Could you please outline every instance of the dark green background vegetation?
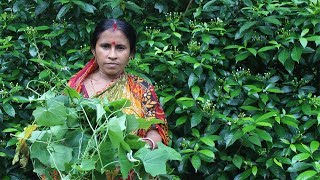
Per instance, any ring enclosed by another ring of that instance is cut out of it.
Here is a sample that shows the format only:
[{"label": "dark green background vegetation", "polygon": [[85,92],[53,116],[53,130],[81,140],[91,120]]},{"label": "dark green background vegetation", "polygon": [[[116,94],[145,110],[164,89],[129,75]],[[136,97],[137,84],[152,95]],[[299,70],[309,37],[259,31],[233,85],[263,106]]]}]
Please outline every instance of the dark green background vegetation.
[{"label": "dark green background vegetation", "polygon": [[8,1],[0,1],[0,105],[0,179],[31,179],[35,177],[29,164],[26,170],[11,164],[17,139],[12,135],[22,132],[25,126],[33,121],[32,112],[34,108],[27,98],[40,95],[53,87],[57,89],[64,87],[69,77],[76,72],[92,57],[89,46],[89,37],[96,23],[104,18],[124,18],[137,29],[139,39],[136,56],[129,64],[128,71],[150,79],[155,84],[157,93],[168,117],[171,139],[170,145],[182,155],[183,161],[170,164],[175,168],[172,173],[185,180],[189,177],[207,179],[289,179],[320,179],[320,152],[319,148],[320,130],[320,101],[319,97],[320,75],[320,0],[284,0],[280,1],[264,0],[178,0],[141,0],[131,1],[115,0],[111,1],[89,0],[84,1],[78,0],[22,0]]}]

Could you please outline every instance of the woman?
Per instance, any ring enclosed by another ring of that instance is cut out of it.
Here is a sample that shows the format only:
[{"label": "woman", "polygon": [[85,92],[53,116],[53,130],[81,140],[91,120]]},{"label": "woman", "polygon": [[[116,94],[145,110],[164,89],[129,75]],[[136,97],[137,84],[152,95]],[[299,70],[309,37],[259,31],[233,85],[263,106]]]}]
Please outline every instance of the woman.
[{"label": "woman", "polygon": [[86,97],[106,97],[110,101],[125,98],[131,100],[131,107],[124,111],[127,113],[134,114],[140,117],[148,119],[153,118],[157,118],[163,120],[165,124],[158,124],[154,125],[147,130],[140,130],[136,133],[145,140],[150,145],[151,149],[157,148],[157,142],[162,142],[167,145],[168,141],[167,124],[164,112],[157,99],[153,86],[145,80],[139,77],[125,73],[125,68],[130,59],[134,57],[136,42],[136,33],[131,25],[124,21],[113,19],[101,21],[96,27],[92,35],[90,44],[92,53],[94,57],[89,61],[85,67],[72,77],[68,83],[70,87],[75,89]]}]

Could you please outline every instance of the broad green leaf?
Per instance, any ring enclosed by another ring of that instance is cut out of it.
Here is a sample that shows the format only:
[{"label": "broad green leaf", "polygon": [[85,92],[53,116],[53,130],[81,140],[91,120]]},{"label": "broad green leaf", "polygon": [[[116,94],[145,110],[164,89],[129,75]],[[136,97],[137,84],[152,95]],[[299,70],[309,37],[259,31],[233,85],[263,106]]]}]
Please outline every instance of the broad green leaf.
[{"label": "broad green leaf", "polygon": [[296,152],[296,146],[294,144],[290,144],[290,149],[295,152]]},{"label": "broad green leaf", "polygon": [[109,119],[109,123],[107,125],[108,131],[108,135],[110,138],[112,144],[115,148],[119,146],[120,144],[124,139],[124,134],[123,132],[126,128],[125,124],[126,120],[126,116],[124,115],[120,117],[113,117]]},{"label": "broad green leaf", "polygon": [[256,175],[258,171],[258,170],[257,166],[253,166],[251,170],[252,170],[252,173],[255,177]]},{"label": "broad green leaf", "polygon": [[251,168],[248,168],[248,169],[240,174],[239,174],[233,179],[236,180],[247,180],[249,176],[250,176],[252,172]]},{"label": "broad green leaf", "polygon": [[92,159],[83,159],[81,162],[80,166],[79,166],[81,171],[87,171],[94,170],[95,168],[95,161]]},{"label": "broad green leaf", "polygon": [[186,122],[187,118],[187,116],[183,116],[179,117],[176,121],[176,127],[182,125]]},{"label": "broad green leaf", "polygon": [[308,40],[305,38],[301,37],[300,39],[299,37],[300,44],[301,44],[303,48],[307,48],[306,47],[308,43]]},{"label": "broad green leaf", "polygon": [[292,163],[296,163],[296,162],[305,160],[309,158],[310,156],[310,154],[308,153],[301,153],[299,154],[298,154],[294,156],[293,155],[292,162]]},{"label": "broad green leaf", "polygon": [[293,164],[290,164],[292,165],[288,168],[288,172],[292,172],[293,173],[297,172],[310,168],[312,165],[310,163],[302,162],[297,162]]},{"label": "broad green leaf", "polygon": [[34,28],[35,30],[40,31],[47,30],[51,28],[48,26],[38,26]]},{"label": "broad green leaf", "polygon": [[247,49],[252,55],[256,56],[257,54],[257,50],[253,48],[247,48]]},{"label": "broad green leaf", "polygon": [[251,132],[252,131],[256,129],[256,126],[254,125],[249,125],[242,128],[243,133]]},{"label": "broad green leaf", "polygon": [[236,156],[235,154],[232,160],[233,164],[239,169],[240,169],[243,162],[243,161],[242,157],[236,154]]},{"label": "broad green leaf", "polygon": [[259,136],[260,138],[266,141],[272,142],[272,140],[273,140],[271,135],[267,131],[260,129],[256,128],[255,131]]},{"label": "broad green leaf", "polygon": [[214,159],[215,157],[214,153],[210,150],[206,149],[204,149],[197,152],[199,153],[210,158]]},{"label": "broad green leaf", "polygon": [[311,153],[313,153],[318,150],[319,150],[320,143],[317,141],[313,141],[310,143],[310,147]]},{"label": "broad green leaf", "polygon": [[61,125],[66,123],[67,115],[67,110],[63,103],[53,100],[48,100],[46,105],[44,106],[46,107],[37,107],[33,112],[33,116],[34,116],[36,121],[39,126],[52,126]]},{"label": "broad green leaf", "polygon": [[295,61],[299,63],[302,53],[302,48],[298,47],[299,46],[294,46],[294,47],[291,52],[291,58]]},{"label": "broad green leaf", "polygon": [[201,136],[200,141],[207,145],[211,147],[214,147],[214,143],[213,138],[212,136],[204,136],[206,137],[202,137]]},{"label": "broad green leaf", "polygon": [[292,73],[293,70],[295,66],[295,61],[291,60],[293,59],[288,59],[287,62],[286,60],[284,65],[286,70],[290,73]]},{"label": "broad green leaf", "polygon": [[50,153],[50,159],[49,159],[51,167],[61,171],[64,171],[65,169],[65,164],[70,163],[71,163],[72,157],[72,153],[73,149],[69,147],[56,143],[52,143],[48,145],[47,149]]},{"label": "broad green leaf", "polygon": [[258,54],[260,52],[263,52],[271,50],[277,48],[275,45],[273,46],[267,46],[263,47],[258,50]]},{"label": "broad green leaf", "polygon": [[195,85],[193,87],[192,85],[191,92],[191,93],[194,99],[197,99],[198,98],[200,93],[200,89],[199,86]]},{"label": "broad green leaf", "polygon": [[272,124],[271,124],[267,122],[257,122],[256,125],[259,126],[272,127]]},{"label": "broad green leaf", "polygon": [[192,87],[195,83],[196,82],[198,81],[198,77],[193,73],[189,76],[188,83],[189,88],[191,88],[191,85]]},{"label": "broad green leaf", "polygon": [[136,152],[135,157],[139,158],[142,162],[147,173],[149,173],[154,177],[161,174],[166,174],[166,162],[169,160],[180,160],[182,156],[177,157],[177,152],[173,154],[172,152],[176,152],[171,148],[167,147],[158,142],[158,149],[152,150],[146,148],[142,148]]},{"label": "broad green leaf", "polygon": [[285,116],[281,118],[281,122],[288,125],[298,129],[298,123],[300,122],[293,117],[287,116],[288,115]]},{"label": "broad green leaf", "polygon": [[318,174],[318,172],[313,170],[308,170],[306,171],[305,171],[297,176],[296,180],[305,180],[309,179],[313,177],[317,174]]},{"label": "broad green leaf", "polygon": [[276,111],[272,111],[270,112],[269,112],[265,114],[264,114],[256,119],[255,121],[258,122],[263,121],[277,115],[277,112]]},{"label": "broad green leaf", "polygon": [[195,155],[193,155],[191,159],[191,163],[195,170],[196,173],[199,168],[200,168],[201,164],[201,158],[200,160],[199,156]]},{"label": "broad green leaf", "polygon": [[71,7],[71,4],[67,4],[63,6],[62,7],[59,11],[56,17],[56,19],[60,19],[65,16],[66,12],[67,14]]},{"label": "broad green leaf", "polygon": [[13,132],[17,132],[18,130],[14,128],[7,128],[3,130],[2,131],[2,132],[7,133]]},{"label": "broad green leaf", "polygon": [[282,163],[280,163],[275,157],[273,160],[275,164],[282,168],[283,169]]},{"label": "broad green leaf", "polygon": [[202,118],[203,116],[201,112],[199,112],[195,113],[193,116],[192,114],[191,121],[191,128],[195,127],[196,126],[200,123],[201,123]]},{"label": "broad green leaf", "polygon": [[47,144],[42,142],[37,142],[37,141],[33,143],[30,148],[30,156],[31,158],[35,158],[39,160],[39,161],[45,165],[50,167],[50,161],[49,163],[50,155],[47,149]]},{"label": "broad green leaf", "polygon": [[250,54],[248,51],[244,51],[246,52],[243,52],[239,54],[238,53],[235,57],[236,62],[238,62],[246,59]]},{"label": "broad green leaf", "polygon": [[257,22],[255,21],[249,21],[247,22],[243,25],[241,27],[239,31],[241,33],[255,25]]},{"label": "broad green leaf", "polygon": [[260,110],[260,109],[254,106],[242,106],[239,108],[249,111],[253,111]]},{"label": "broad green leaf", "polygon": [[8,103],[4,103],[3,106],[2,106],[5,113],[12,117],[14,117],[16,113],[14,108]]},{"label": "broad green leaf", "polygon": [[252,135],[248,137],[248,140],[252,143],[256,145],[261,147],[261,141],[259,136],[257,135]]},{"label": "broad green leaf", "polygon": [[126,8],[131,10],[138,14],[143,14],[143,12],[144,8],[142,8],[133,2],[131,1],[125,1]]},{"label": "broad green leaf", "polygon": [[[119,159],[120,169],[122,176],[123,179],[127,178],[130,171],[133,167],[134,166],[133,162],[130,162],[125,151],[121,145],[120,145],[118,149],[118,153]],[[131,157],[131,155],[132,154],[128,153],[129,157]]]},{"label": "broad green leaf", "polygon": [[266,16],[268,17],[264,17],[263,20],[269,23],[271,23],[277,25],[281,25],[282,24],[281,21],[280,21],[274,16]]},{"label": "broad green leaf", "polygon": [[206,42],[204,43],[209,44],[210,43],[212,38],[211,37],[210,35],[206,34],[202,34],[201,37],[203,42]]},{"label": "broad green leaf", "polygon": [[226,147],[228,147],[232,145],[235,141],[239,139],[243,136],[243,132],[240,130],[236,130],[238,131],[234,131],[227,134],[226,135],[224,138],[226,145]]},{"label": "broad green leaf", "polygon": [[302,37],[306,35],[309,31],[309,29],[307,27],[306,29],[302,29],[304,30],[302,31],[300,36]]},{"label": "broad green leaf", "polygon": [[42,13],[49,7],[49,3],[44,1],[40,2],[37,6],[35,10],[35,15],[37,16]]}]

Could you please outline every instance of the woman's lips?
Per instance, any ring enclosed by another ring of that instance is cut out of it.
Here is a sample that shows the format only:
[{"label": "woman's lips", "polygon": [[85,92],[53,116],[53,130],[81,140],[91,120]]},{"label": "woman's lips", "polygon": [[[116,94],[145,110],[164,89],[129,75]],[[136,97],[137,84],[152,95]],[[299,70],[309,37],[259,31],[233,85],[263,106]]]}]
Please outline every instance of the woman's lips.
[{"label": "woman's lips", "polygon": [[106,66],[111,68],[119,66],[119,64],[117,63],[105,63]]}]

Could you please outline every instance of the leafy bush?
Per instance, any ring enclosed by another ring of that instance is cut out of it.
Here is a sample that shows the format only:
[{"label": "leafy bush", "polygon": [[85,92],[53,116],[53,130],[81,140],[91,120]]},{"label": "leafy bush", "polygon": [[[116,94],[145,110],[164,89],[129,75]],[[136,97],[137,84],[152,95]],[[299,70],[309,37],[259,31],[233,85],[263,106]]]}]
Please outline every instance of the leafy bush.
[{"label": "leafy bush", "polygon": [[320,23],[319,16],[320,2],[316,0],[253,1],[246,0],[156,1],[151,0],[123,1],[83,1],[77,0],[33,1],[16,0],[18,1],[1,2],[0,11],[1,24],[0,57],[1,68],[0,81],[3,85],[0,98],[2,106],[0,114],[1,141],[0,146],[1,168],[7,170],[0,175],[6,177],[12,176],[30,177],[30,167],[23,171],[16,166],[11,166],[14,144],[18,141],[9,134],[19,134],[25,126],[33,121],[32,112],[34,107],[28,103],[28,98],[33,96],[38,97],[53,86],[59,87],[91,57],[89,49],[89,35],[92,31],[95,22],[102,18],[117,17],[124,18],[136,27],[139,37],[136,56],[129,64],[128,71],[150,79],[156,86],[157,93],[168,117],[172,137],[170,145],[182,155],[182,162],[171,162],[175,169],[173,173],[178,174],[180,178],[232,179],[317,179],[320,175],[320,165],[319,136],[320,132],[319,97]]}]

